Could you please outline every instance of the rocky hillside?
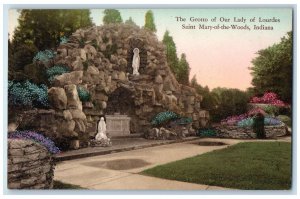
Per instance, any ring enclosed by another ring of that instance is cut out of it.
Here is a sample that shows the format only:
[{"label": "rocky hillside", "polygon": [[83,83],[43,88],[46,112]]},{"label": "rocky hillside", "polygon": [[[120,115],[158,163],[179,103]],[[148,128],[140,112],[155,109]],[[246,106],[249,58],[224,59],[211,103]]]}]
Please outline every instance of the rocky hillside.
[{"label": "rocky hillside", "polygon": [[[57,50],[57,55],[54,61],[54,65],[61,65],[66,66],[70,69],[70,73],[65,73],[54,78],[52,86],[48,91],[51,110],[40,112],[41,117],[39,121],[35,121],[43,131],[47,131],[48,137],[63,137],[70,140],[80,140],[79,145],[84,146],[85,140],[96,133],[96,123],[100,115],[114,114],[116,113],[125,114],[131,117],[131,122],[130,127],[131,133],[143,133],[151,127],[150,121],[157,113],[169,110],[193,119],[193,127],[198,128],[207,124],[208,118],[208,112],[201,109],[201,105],[202,96],[197,95],[194,89],[180,84],[177,82],[168,65],[164,45],[159,41],[154,33],[140,28],[136,26],[121,24],[123,25],[106,25],[98,27],[95,26],[87,29],[80,29],[73,33],[68,42],[59,46]],[[139,48],[140,52],[140,67],[139,71],[140,75],[132,76],[132,61],[134,48]],[[83,103],[79,100],[76,88],[78,86],[87,90],[90,95],[90,99]]]}]

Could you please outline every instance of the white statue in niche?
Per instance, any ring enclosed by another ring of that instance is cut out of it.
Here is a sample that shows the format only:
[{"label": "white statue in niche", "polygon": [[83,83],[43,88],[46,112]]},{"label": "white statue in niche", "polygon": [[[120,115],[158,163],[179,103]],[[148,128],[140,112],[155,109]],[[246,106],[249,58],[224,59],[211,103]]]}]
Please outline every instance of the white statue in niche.
[{"label": "white statue in niche", "polygon": [[134,48],[133,51],[134,55],[133,56],[132,65],[133,71],[133,75],[139,75],[138,69],[139,71],[140,61],[139,50],[138,48]]},{"label": "white statue in niche", "polygon": [[103,117],[102,116],[98,124],[97,134],[95,138],[95,139],[99,141],[103,139],[105,140],[109,140],[109,139],[106,134],[106,124]]}]

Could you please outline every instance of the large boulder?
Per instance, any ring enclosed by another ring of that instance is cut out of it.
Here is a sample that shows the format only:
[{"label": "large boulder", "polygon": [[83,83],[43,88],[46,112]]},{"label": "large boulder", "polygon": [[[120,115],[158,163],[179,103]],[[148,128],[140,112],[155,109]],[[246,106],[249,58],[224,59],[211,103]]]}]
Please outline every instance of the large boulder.
[{"label": "large boulder", "polygon": [[82,82],[83,72],[84,71],[72,71],[74,72],[66,73],[65,73],[61,75],[55,77],[54,80],[54,85],[56,86],[60,86],[60,87],[65,85],[74,84],[80,84]]},{"label": "large boulder", "polygon": [[48,90],[48,98],[50,103],[54,108],[59,109],[66,109],[67,105],[67,96],[64,89],[62,88],[57,87],[53,87]]},{"label": "large boulder", "polygon": [[77,109],[82,110],[82,103],[79,98],[77,90],[76,85],[72,84],[73,85],[67,85],[63,88],[65,88],[65,90],[67,97],[67,107],[71,109]]}]

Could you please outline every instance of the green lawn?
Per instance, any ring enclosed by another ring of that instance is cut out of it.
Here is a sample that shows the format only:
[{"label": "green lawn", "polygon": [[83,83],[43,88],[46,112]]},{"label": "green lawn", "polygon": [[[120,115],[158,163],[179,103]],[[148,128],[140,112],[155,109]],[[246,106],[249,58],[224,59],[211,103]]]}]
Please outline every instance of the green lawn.
[{"label": "green lawn", "polygon": [[291,188],[291,143],[279,142],[249,142],[247,143],[240,143],[221,150],[214,151],[204,154],[174,162],[159,166],[143,171],[142,174],[168,179],[194,183],[203,184],[248,190],[286,190]]}]

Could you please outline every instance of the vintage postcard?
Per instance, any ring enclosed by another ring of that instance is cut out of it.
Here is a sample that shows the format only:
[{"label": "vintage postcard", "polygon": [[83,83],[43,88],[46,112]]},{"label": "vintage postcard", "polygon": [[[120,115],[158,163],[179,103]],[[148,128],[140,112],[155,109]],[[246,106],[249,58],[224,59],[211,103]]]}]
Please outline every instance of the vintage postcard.
[{"label": "vintage postcard", "polygon": [[239,190],[292,190],[292,129],[293,43],[293,7],[266,7],[156,8],[46,9],[9,9],[8,14],[8,59],[7,101],[8,109],[7,140],[7,187],[10,191],[23,189],[38,190],[76,189],[85,190],[196,190],[200,191]]}]

